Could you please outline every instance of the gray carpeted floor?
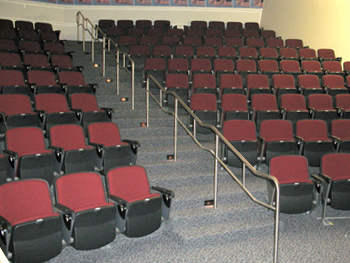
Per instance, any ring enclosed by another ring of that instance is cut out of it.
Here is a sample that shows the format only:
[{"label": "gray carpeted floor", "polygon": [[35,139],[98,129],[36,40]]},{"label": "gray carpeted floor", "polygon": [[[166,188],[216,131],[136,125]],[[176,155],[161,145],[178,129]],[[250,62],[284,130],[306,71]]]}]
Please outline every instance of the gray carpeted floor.
[{"label": "gray carpeted floor", "polygon": [[[113,120],[119,125],[123,139],[129,138],[139,140],[141,144],[138,156],[138,164],[146,167],[151,185],[157,185],[174,190],[176,197],[173,201],[170,220],[164,222],[159,230],[148,236],[137,238],[128,238],[118,233],[114,241],[108,245],[99,249],[88,251],[78,251],[69,246],[64,248],[60,255],[48,262],[219,262],[273,262],[273,237],[274,213],[253,203],[224,171],[219,171],[219,197],[217,209],[204,207],[204,201],[213,198],[213,186],[214,160],[210,154],[199,149],[183,129],[179,129],[178,158],[177,163],[166,160],[166,155],[173,153],[172,139],[173,135],[173,119],[161,111],[155,104],[151,102],[150,128],[140,128],[140,122],[145,122],[145,91],[141,87],[141,75],[137,75],[136,88],[136,108],[132,112],[130,101],[122,103],[119,97],[124,96],[130,97],[130,78],[125,72],[121,72],[121,96],[116,95],[116,82],[106,83],[102,75],[102,68],[93,68],[90,55],[84,54],[81,46],[75,42],[66,42],[67,50],[75,50],[74,64],[84,66],[84,74],[86,82],[95,82],[99,84],[97,95],[100,107],[112,107],[116,109]],[[350,254],[350,220],[336,220],[332,226],[324,226],[318,218],[321,214],[321,205],[311,214],[289,215],[281,214],[280,227],[279,262],[348,262]],[[263,201],[267,200],[266,182],[247,174],[247,186],[256,197]],[[115,63],[108,57],[106,76],[115,79]],[[328,216],[350,216],[349,211],[336,211],[328,208]],[[100,48],[96,56],[96,62],[102,64]],[[241,169],[231,169],[241,179]],[[203,143],[209,147],[214,148],[214,143],[211,141]],[[267,173],[267,167],[263,164],[261,170]],[[182,116],[185,121],[187,116]],[[317,172],[316,168],[311,172]]]}]

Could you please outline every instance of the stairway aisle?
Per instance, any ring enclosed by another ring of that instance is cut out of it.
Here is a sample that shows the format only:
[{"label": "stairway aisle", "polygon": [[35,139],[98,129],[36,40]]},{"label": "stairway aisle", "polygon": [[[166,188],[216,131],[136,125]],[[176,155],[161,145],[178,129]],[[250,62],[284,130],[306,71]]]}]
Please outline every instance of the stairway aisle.
[{"label": "stairway aisle", "polygon": [[[139,122],[145,122],[146,114],[145,91],[142,87],[140,74],[136,77],[135,110],[131,110],[130,84],[129,76],[121,70],[121,88],[120,95],[116,96],[115,81],[115,62],[108,56],[106,75],[114,80],[107,84],[101,74],[102,68],[94,68],[90,55],[85,54],[77,42],[67,41],[67,50],[75,50],[74,60],[76,65],[84,66],[84,76],[87,83],[98,83],[97,97],[100,107],[111,107],[116,109],[112,120],[118,124],[123,139],[134,139],[140,141],[137,164],[145,167],[151,184],[174,190],[175,194],[172,204],[170,219],[163,222],[159,230],[147,236],[139,238],[128,238],[121,234],[117,234],[116,239],[105,247],[89,251],[78,251],[69,246],[63,249],[62,253],[49,262],[272,262],[273,244],[274,213],[253,203],[224,171],[219,170],[219,197],[217,210],[204,206],[204,201],[213,198],[214,160],[211,154],[200,149],[180,126],[178,133],[178,158],[177,162],[167,160],[167,154],[173,154],[173,117],[162,112],[155,103],[151,101],[150,128],[142,128]],[[319,209],[311,215],[281,215],[281,245],[280,262],[316,262],[309,254],[316,244],[310,244],[309,240],[318,237],[313,231],[324,232],[325,228],[315,219],[320,213]],[[257,198],[266,202],[266,182],[247,174],[247,186]],[[309,239],[302,234],[292,231],[299,227],[313,235]],[[349,225],[341,224],[336,227],[337,231],[349,231]],[[319,242],[320,249],[327,247],[330,239]],[[231,168],[235,175],[241,179],[241,169]],[[208,141],[203,144],[210,148],[214,147],[214,141]],[[97,51],[96,62],[101,64],[101,52]],[[318,255],[318,262],[323,262],[324,256],[330,259],[329,255]],[[121,102],[120,97],[129,97],[128,102]],[[350,246],[350,240],[340,240]],[[304,250],[303,255],[298,254],[298,250]],[[180,117],[185,121],[187,117],[184,115]],[[263,171],[267,171],[266,166],[262,166]],[[309,255],[308,260],[305,260],[305,255]]]}]

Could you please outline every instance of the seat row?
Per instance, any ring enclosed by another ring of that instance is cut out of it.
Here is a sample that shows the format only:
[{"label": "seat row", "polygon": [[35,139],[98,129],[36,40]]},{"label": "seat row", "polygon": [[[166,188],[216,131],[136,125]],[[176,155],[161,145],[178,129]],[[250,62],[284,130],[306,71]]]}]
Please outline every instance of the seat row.
[{"label": "seat row", "polygon": [[325,75],[338,75],[342,77],[343,86],[349,71],[343,71],[340,62],[334,61],[325,61],[322,69],[319,61],[301,61],[301,67],[298,61],[290,60],[283,60],[279,62],[272,60],[261,60],[257,61],[249,59],[239,59],[234,61],[226,57],[210,59],[206,56],[199,56],[195,58],[184,55],[179,55],[175,58],[170,57],[167,59],[164,57],[151,57],[145,54],[137,54],[131,53],[131,57],[135,63],[135,70],[138,71],[150,72],[161,77],[159,84],[164,83],[164,77],[169,73],[179,73],[188,74],[190,81],[194,74],[201,73],[214,74],[217,82],[222,74],[237,74],[241,75],[243,80],[250,74],[260,74],[267,75],[270,80],[270,86],[273,75],[284,74],[292,75],[295,80],[293,86],[297,85],[299,75],[309,74],[318,76],[320,82]]},{"label": "seat row", "polygon": [[[111,169],[106,175],[105,179],[95,172],[83,172],[67,174],[56,178],[54,182],[54,198],[51,196],[48,183],[39,179],[33,179],[14,181],[0,185],[0,218],[2,229],[0,242],[4,253],[11,262],[28,262],[28,258],[33,262],[44,262],[60,254],[64,245],[70,245],[77,250],[87,250],[99,248],[106,245],[114,240],[118,231],[129,237],[138,237],[147,235],[155,231],[160,227],[162,218],[168,219],[170,215],[171,200],[174,196],[173,191],[158,187],[150,187],[145,169],[139,166],[129,166]],[[106,185],[104,189],[104,180]]]},{"label": "seat row", "polygon": [[0,39],[12,39],[16,40],[23,39],[31,40],[52,41],[59,41],[60,31],[58,30],[53,30],[51,23],[44,23],[40,22],[34,23],[27,21],[17,20],[14,25],[12,20],[4,19],[0,19]]},{"label": "seat row", "polygon": [[[324,94],[325,93],[334,96],[341,93],[349,94],[350,77],[343,75],[330,73],[323,75],[312,74],[316,72],[298,72],[273,70],[269,67],[269,63],[259,63],[257,68],[255,62],[248,60],[238,60],[236,64],[233,61],[225,59],[215,59],[213,68],[208,59],[192,59],[188,70],[188,60],[181,58],[169,59],[167,67],[164,60],[160,58],[150,58],[145,61],[143,72],[145,83],[147,75],[152,75],[160,85],[164,85],[166,89],[175,91],[184,94],[183,100],[188,101],[193,93],[207,93],[216,94],[220,100],[222,94],[229,93],[236,93],[245,94],[250,99],[251,95],[258,93],[273,93],[278,97],[286,93],[300,93],[307,97],[308,95],[318,93]],[[276,61],[265,60],[260,62],[275,62],[277,67]],[[150,87],[156,86],[152,81]],[[248,68],[250,64],[252,68]]]},{"label": "seat row", "polygon": [[18,41],[17,40],[9,39],[0,39],[0,51],[2,52],[6,52],[13,51],[11,52],[33,53],[46,53],[49,57],[52,53],[56,53],[67,54],[73,55],[73,52],[65,52],[65,45],[64,47],[65,42],[63,41],[46,41],[30,40],[22,39]]},{"label": "seat row", "polygon": [[[316,55],[316,51],[312,49],[303,49],[305,53],[300,50],[298,51],[293,48],[283,48],[279,49],[273,48],[262,48],[258,49],[253,47],[240,47],[236,48],[232,46],[215,46],[211,45],[197,46],[196,47],[189,45],[175,45],[171,46],[167,45],[149,44],[149,42],[143,42],[143,43],[132,45],[128,44],[124,46],[120,45],[121,50],[131,55],[147,55],[150,57],[158,57],[166,59],[184,57],[188,59],[195,58],[208,58],[212,59],[221,58],[227,58],[235,61],[239,59],[251,59],[256,61],[261,60],[275,60],[278,62],[285,60],[296,60],[301,62],[308,61],[320,60],[320,67],[324,67],[324,61],[334,61],[340,64],[340,61],[336,58],[333,49],[318,49],[319,56]],[[349,66],[345,63],[343,63],[344,71]],[[323,55],[322,51],[329,53]],[[149,46],[147,48],[143,46]]]},{"label": "seat row", "polygon": [[120,136],[118,127],[115,123],[109,122],[96,122],[90,124],[87,129],[85,134],[82,126],[75,124],[64,124],[52,126],[49,131],[48,138],[48,147],[46,143],[43,130],[36,127],[21,127],[9,129],[5,133],[5,149],[3,150],[4,156],[1,156],[2,161],[2,165],[1,169],[3,177],[1,179],[2,182],[19,179],[38,178],[47,180],[50,184],[54,180],[54,176],[59,174],[86,171],[97,171],[104,174],[110,169],[114,167],[133,164],[136,164],[138,142],[131,140],[122,140]]},{"label": "seat row", "polygon": [[[100,19],[97,25],[101,28],[115,27],[122,28],[135,28],[133,27],[140,28],[172,28],[171,22],[168,20],[156,20],[153,22],[150,20],[145,19],[141,19],[134,21],[130,19],[121,19],[116,21],[111,19]],[[190,23],[189,28],[195,28],[208,29],[206,28],[215,29],[223,29],[227,28],[234,29],[239,29],[260,30],[259,24],[255,22],[248,22],[244,23],[236,21],[230,21],[226,23],[222,21],[210,21],[192,20]]]},{"label": "seat row", "polygon": [[29,96],[21,94],[0,94],[0,114],[1,118],[0,125],[0,132],[3,134],[6,130],[17,127],[26,126],[37,127],[43,129],[47,135],[52,126],[60,124],[75,124],[82,125],[86,129],[89,124],[93,122],[103,122],[112,120],[113,108],[100,108],[97,103],[97,100],[94,94],[88,93],[77,93],[70,95],[68,101],[64,94],[52,93],[36,94],[32,103]]},{"label": "seat row", "polygon": [[[330,225],[326,216],[326,211],[327,205],[338,210],[350,210],[350,205],[349,201],[350,195],[350,176],[349,171],[350,157],[350,153],[329,153],[322,156],[320,162],[320,174],[309,174],[308,160],[302,156],[289,155],[273,157],[270,161],[269,173],[278,179],[280,186],[280,212],[284,213],[293,214],[299,213],[312,212],[321,201],[323,206],[321,218],[324,224]],[[271,205],[275,205],[276,199],[276,190],[274,185],[268,182],[269,201]]]},{"label": "seat row", "polygon": [[[190,105],[191,110],[200,118],[202,122],[213,125],[218,127],[222,127],[223,123],[228,120],[235,120],[240,119],[253,121],[259,129],[261,121],[272,119],[290,120],[293,124],[302,119],[318,119],[323,120],[330,125],[333,120],[340,119],[349,119],[350,94],[340,94],[335,97],[335,105],[333,105],[333,100],[331,96],[326,94],[313,94],[309,96],[306,103],[305,97],[299,94],[283,94],[278,102],[275,95],[269,94],[258,94],[252,95],[250,105],[245,96],[241,94],[223,94],[221,103],[218,106],[216,96],[212,94],[198,93],[192,94]],[[210,130],[198,127],[196,131],[200,133],[210,133]],[[191,118],[188,123],[193,126],[193,121]]]},{"label": "seat row", "polygon": [[12,51],[0,52],[0,69],[18,69],[23,71],[36,69],[45,70],[49,70],[58,72],[62,70],[77,70],[82,71],[82,68],[73,66],[73,53],[51,53],[31,52],[32,51],[17,53],[19,52]]},{"label": "seat row", "polygon": [[97,84],[89,83],[85,82],[82,72],[74,70],[62,70],[57,73],[51,70],[42,70],[41,68],[25,71],[14,69],[4,69],[0,70],[0,94],[23,94],[29,96],[33,102],[35,94],[50,93],[58,93],[68,95],[75,93],[90,93],[94,94],[96,92]]},{"label": "seat row", "polygon": [[[303,119],[296,121],[294,128],[291,121],[285,120],[268,119],[262,121],[257,125],[254,121],[248,120],[230,120],[224,121],[222,130],[225,138],[253,165],[259,166],[262,162],[268,165],[273,157],[284,155],[304,155],[308,160],[309,166],[319,167],[321,158],[324,154],[337,152],[344,153],[350,153],[350,135],[349,131],[350,123],[350,119],[342,119],[332,120],[329,127],[325,121],[318,119]],[[240,168],[242,164],[226,145],[222,146],[222,158],[228,165]]]},{"label": "seat row", "polygon": [[[298,50],[302,50],[297,47],[297,44],[289,46],[284,44],[284,40],[280,39],[273,39],[273,38],[264,40],[259,38],[247,38],[231,37],[229,36],[224,38],[216,37],[207,37],[203,38],[194,36],[185,36],[183,37],[167,35],[169,36],[140,35],[120,35],[122,36],[114,35],[109,35],[110,38],[119,46],[122,51],[126,52],[124,46],[139,45],[150,45],[154,46],[159,45],[184,46],[191,46],[195,47],[202,46],[212,46],[216,47],[227,46],[235,47],[237,49],[243,47],[250,47],[259,49],[262,48],[275,48],[279,49],[284,48],[290,48]],[[324,52],[322,48],[319,57],[322,58]],[[288,44],[292,39],[289,39],[290,41],[285,40]],[[301,51],[301,54],[303,54],[308,52]],[[308,47],[302,49],[307,49],[311,52]]]}]

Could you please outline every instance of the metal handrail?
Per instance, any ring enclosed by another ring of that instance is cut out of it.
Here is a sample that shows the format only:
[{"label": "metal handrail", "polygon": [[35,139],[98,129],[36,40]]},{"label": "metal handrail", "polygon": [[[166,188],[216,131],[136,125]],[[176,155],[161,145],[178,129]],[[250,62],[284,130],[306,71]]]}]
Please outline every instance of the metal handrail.
[{"label": "metal handrail", "polygon": [[[105,78],[106,66],[106,50],[113,56],[116,62],[116,87],[117,95],[119,95],[120,89],[120,76],[119,72],[120,68],[121,68],[127,71],[131,78],[131,97],[132,111],[135,107],[135,74],[134,67],[135,69],[135,64],[132,58],[126,53],[121,51],[116,43],[103,32],[98,25],[95,25],[79,11],[78,11],[76,15],[77,29],[77,40],[79,43],[79,28],[82,27],[82,37],[83,51],[85,51],[85,32],[89,33],[91,37],[91,59],[93,63],[95,60],[95,47],[94,45],[95,41],[99,41],[98,34],[100,33],[102,36],[102,74]],[[116,51],[114,54],[111,50],[111,47],[115,47]],[[120,55],[122,55],[122,67],[120,64]],[[128,69],[127,64],[130,65],[130,70]]]},{"label": "metal handrail", "polygon": [[[214,208],[217,208],[217,201],[218,189],[217,178],[218,162],[222,166],[249,197],[252,201],[262,206],[275,211],[274,243],[273,262],[277,262],[278,258],[279,227],[280,203],[280,188],[279,181],[274,176],[257,171],[241,154],[213,125],[205,124],[198,118],[181,98],[174,92],[168,91],[158,83],[156,79],[151,75],[147,75],[146,82],[146,126],[149,127],[149,98],[151,97],[165,113],[170,114],[174,116],[174,161],[176,161],[177,139],[177,123],[179,123],[200,148],[209,152],[215,157],[214,180]],[[275,206],[270,205],[255,198],[246,187],[245,180],[245,169],[247,169],[254,175],[260,178],[271,181],[275,186]],[[242,163],[242,182],[238,179],[220,158],[219,159],[218,150],[219,140],[221,140],[237,157]],[[195,132],[196,126],[197,124],[203,127],[211,129],[215,136],[215,152],[212,150],[205,147],[196,139]],[[178,116],[178,105],[179,103],[194,120],[194,135],[181,120]],[[162,104],[162,98],[164,94],[173,96],[175,99],[175,105],[174,112],[165,109]],[[159,89],[159,103],[156,97],[150,92],[149,85],[150,79]]]}]

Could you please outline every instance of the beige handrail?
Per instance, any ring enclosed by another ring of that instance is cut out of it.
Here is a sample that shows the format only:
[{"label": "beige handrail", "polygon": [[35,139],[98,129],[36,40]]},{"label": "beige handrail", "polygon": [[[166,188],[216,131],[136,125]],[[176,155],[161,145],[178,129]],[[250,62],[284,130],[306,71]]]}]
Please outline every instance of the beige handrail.
[{"label": "beige handrail", "polygon": [[[135,74],[134,67],[135,69],[135,64],[131,57],[127,54],[123,52],[119,49],[117,44],[111,38],[107,37],[105,33],[96,25],[95,25],[79,11],[76,15],[77,29],[77,40],[79,43],[80,37],[79,30],[81,27],[82,33],[82,37],[83,51],[85,51],[85,32],[88,32],[91,37],[91,59],[93,63],[95,60],[95,41],[101,41],[98,37],[99,32],[102,37],[102,74],[105,78],[106,66],[106,50],[112,55],[116,62],[116,89],[117,95],[119,95],[120,89],[120,76],[119,72],[120,68],[127,71],[131,78],[131,101],[132,111],[135,107],[135,101],[134,97],[135,91]],[[121,54],[123,63],[120,66],[120,58]],[[111,51],[111,47],[114,47],[116,51],[114,52]],[[130,71],[129,69],[126,65],[130,65]]]},{"label": "beige handrail", "polygon": [[[279,227],[280,201],[280,188],[279,181],[274,176],[257,171],[223,135],[212,125],[205,124],[198,118],[181,98],[174,92],[166,91],[164,87],[162,87],[152,75],[147,75],[146,84],[146,126],[149,127],[149,100],[151,96],[161,109],[166,113],[174,116],[174,161],[176,161],[177,139],[177,123],[179,123],[200,148],[209,152],[215,157],[214,180],[214,208],[217,207],[218,183],[217,185],[218,162],[223,167],[248,196],[252,201],[262,206],[275,211],[274,243],[273,262],[277,262],[278,258]],[[275,206],[270,205],[255,198],[246,187],[245,178],[245,169],[247,169],[254,175],[260,178],[271,181],[275,186]],[[237,157],[242,163],[242,182],[238,179],[219,157],[218,150],[219,140],[229,148]],[[196,139],[195,130],[196,125],[211,129],[215,136],[215,151],[212,150],[205,147]],[[194,133],[191,132],[178,116],[178,105],[179,103],[194,120]],[[164,94],[172,96],[175,98],[175,105],[174,112],[166,110],[162,105],[162,98]],[[150,80],[159,88],[159,102],[157,99],[149,90]]]}]

